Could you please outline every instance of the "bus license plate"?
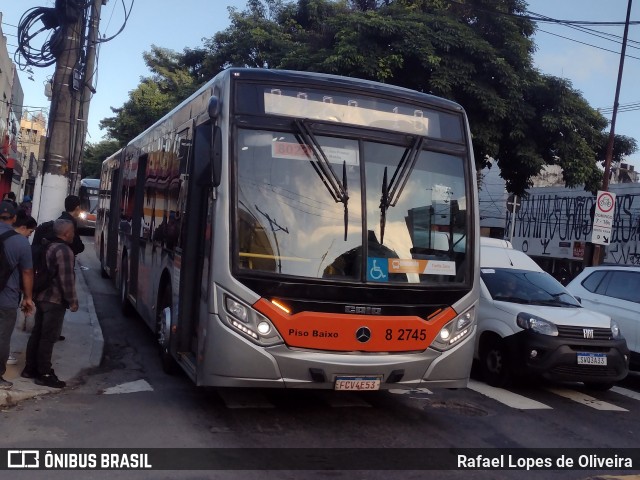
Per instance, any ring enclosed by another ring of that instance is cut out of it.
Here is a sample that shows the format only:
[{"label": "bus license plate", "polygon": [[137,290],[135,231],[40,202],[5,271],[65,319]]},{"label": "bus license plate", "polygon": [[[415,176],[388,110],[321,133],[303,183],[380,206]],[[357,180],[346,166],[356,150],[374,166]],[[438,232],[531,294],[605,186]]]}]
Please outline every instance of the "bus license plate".
[{"label": "bus license plate", "polygon": [[380,390],[380,377],[336,377],[335,390],[347,391],[365,391]]},{"label": "bus license plate", "polygon": [[577,353],[577,363],[580,365],[596,365],[607,366],[607,358],[606,354],[602,353]]}]

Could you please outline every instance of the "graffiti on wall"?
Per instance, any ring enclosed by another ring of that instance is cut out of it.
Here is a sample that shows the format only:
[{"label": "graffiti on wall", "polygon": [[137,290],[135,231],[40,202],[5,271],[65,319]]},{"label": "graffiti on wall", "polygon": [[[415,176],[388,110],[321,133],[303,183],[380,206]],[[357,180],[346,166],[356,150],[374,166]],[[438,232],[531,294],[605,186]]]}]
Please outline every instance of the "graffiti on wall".
[{"label": "graffiti on wall", "polygon": [[[588,195],[566,195],[544,194],[542,195],[530,195],[521,199],[521,207],[515,214],[513,241],[514,247],[534,256],[547,256],[556,258],[581,259],[584,251],[584,243],[590,241],[592,228],[591,210],[597,197]],[[616,204],[610,244],[606,249],[605,261],[610,263],[640,265],[640,194],[617,194]],[[505,230],[510,233],[512,216],[508,211]]]}]

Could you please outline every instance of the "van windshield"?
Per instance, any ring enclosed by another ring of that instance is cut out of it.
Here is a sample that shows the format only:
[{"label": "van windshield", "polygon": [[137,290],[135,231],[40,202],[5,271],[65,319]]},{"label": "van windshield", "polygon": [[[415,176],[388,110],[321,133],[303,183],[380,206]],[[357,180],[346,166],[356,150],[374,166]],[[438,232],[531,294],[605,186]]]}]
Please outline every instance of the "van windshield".
[{"label": "van windshield", "polygon": [[546,272],[535,272],[526,270],[491,268],[481,268],[481,277],[491,296],[495,300],[517,303],[566,307],[581,307],[578,301],[556,280]]}]

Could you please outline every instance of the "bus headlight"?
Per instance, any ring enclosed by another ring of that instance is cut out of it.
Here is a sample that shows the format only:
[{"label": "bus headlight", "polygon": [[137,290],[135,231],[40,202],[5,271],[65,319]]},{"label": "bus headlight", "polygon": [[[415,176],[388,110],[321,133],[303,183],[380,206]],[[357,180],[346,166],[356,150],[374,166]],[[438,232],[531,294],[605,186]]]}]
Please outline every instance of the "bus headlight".
[{"label": "bus headlight", "polygon": [[471,308],[459,315],[451,321],[446,324],[440,331],[430,346],[439,350],[445,350],[451,348],[456,345],[462,340],[470,335],[473,330],[475,319],[475,308],[471,306]]},{"label": "bus headlight", "polygon": [[277,331],[266,317],[247,305],[243,303],[229,294],[223,294],[224,302],[224,310],[220,316],[227,325],[253,342],[263,346],[269,346],[284,342]]}]

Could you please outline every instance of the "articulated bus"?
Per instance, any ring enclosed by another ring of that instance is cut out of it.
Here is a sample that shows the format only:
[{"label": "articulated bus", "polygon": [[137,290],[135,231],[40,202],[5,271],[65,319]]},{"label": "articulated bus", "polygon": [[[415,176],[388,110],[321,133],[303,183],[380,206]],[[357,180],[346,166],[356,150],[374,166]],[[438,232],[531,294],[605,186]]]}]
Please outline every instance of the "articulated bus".
[{"label": "articulated bus", "polygon": [[95,240],[103,274],[114,280],[124,309],[135,310],[157,336],[164,369],[170,371],[179,365],[197,385],[225,387],[283,387],[352,390],[428,387],[466,387],[473,355],[479,285],[479,227],[475,170],[467,117],[461,105],[433,96],[374,82],[317,73],[233,68],[221,72],[193,95],[103,163]]}]

